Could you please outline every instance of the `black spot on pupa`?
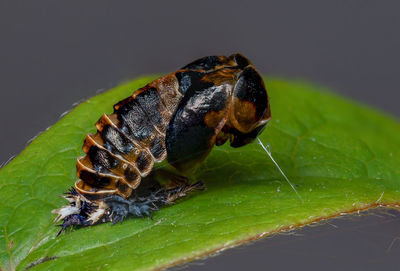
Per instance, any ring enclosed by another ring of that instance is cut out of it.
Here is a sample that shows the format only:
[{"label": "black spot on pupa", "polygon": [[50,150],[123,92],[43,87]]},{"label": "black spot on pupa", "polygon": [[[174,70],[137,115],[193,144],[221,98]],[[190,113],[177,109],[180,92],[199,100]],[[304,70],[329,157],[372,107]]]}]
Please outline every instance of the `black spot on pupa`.
[{"label": "black spot on pupa", "polygon": [[241,100],[249,101],[249,102],[253,103],[256,109],[257,118],[259,119],[262,118],[268,108],[268,97],[263,82],[263,80],[253,67],[247,67],[241,74],[235,86],[234,92],[234,96]]},{"label": "black spot on pupa", "polygon": [[139,170],[139,171],[143,172],[144,171],[148,168],[149,164],[149,162],[145,153],[143,152],[141,152],[138,157],[136,161],[136,164]]},{"label": "black spot on pupa", "polygon": [[156,159],[160,159],[163,153],[165,152],[165,148],[164,148],[162,143],[163,139],[158,137],[151,143],[150,147],[150,151],[152,154]]},{"label": "black spot on pupa", "polygon": [[160,108],[162,108],[162,104],[158,93],[156,89],[153,87],[141,93],[136,96],[136,100],[143,110],[147,115],[150,121],[157,127],[159,127],[162,121],[162,117],[160,112]]},{"label": "black spot on pupa", "polygon": [[133,140],[143,141],[147,139],[149,136],[155,132],[153,125],[141,107],[137,104],[136,100],[132,100],[120,107],[116,112],[121,122],[121,127],[120,127],[122,131],[126,131],[127,135]]},{"label": "black spot on pupa", "polygon": [[206,71],[214,69],[217,66],[221,65],[222,63],[219,56],[208,56],[207,57],[201,58],[190,63],[183,67],[181,68],[184,69],[191,69],[195,70],[197,69],[201,69]]},{"label": "black spot on pupa", "polygon": [[201,72],[195,71],[184,71],[180,72],[177,72],[175,75],[178,81],[179,85],[179,90],[184,96],[188,91],[189,89],[201,91],[204,87],[208,87],[212,85],[212,83],[208,82],[202,82],[201,79],[205,74]]},{"label": "black spot on pupa", "polygon": [[83,180],[89,184],[99,187],[105,187],[111,184],[112,179],[109,177],[102,176],[96,173],[84,170],[81,170],[79,173],[79,178]]},{"label": "black spot on pupa", "polygon": [[113,151],[113,152],[117,151],[121,153],[126,154],[134,150],[135,148],[133,144],[117,129],[111,126],[105,126],[101,134],[102,137],[105,142],[104,146],[109,150]]},{"label": "black spot on pupa", "polygon": [[132,181],[136,180],[139,177],[135,170],[133,169],[129,166],[124,172],[124,175],[127,180],[131,182]]},{"label": "black spot on pupa", "polygon": [[130,189],[128,185],[121,181],[119,181],[117,185],[118,190],[122,193],[124,193],[129,189]]},{"label": "black spot on pupa", "polygon": [[91,146],[87,154],[91,161],[95,170],[99,172],[109,172],[108,169],[111,169],[116,167],[119,165],[119,161],[113,157],[110,153],[105,150],[101,149],[94,145],[92,146]]}]

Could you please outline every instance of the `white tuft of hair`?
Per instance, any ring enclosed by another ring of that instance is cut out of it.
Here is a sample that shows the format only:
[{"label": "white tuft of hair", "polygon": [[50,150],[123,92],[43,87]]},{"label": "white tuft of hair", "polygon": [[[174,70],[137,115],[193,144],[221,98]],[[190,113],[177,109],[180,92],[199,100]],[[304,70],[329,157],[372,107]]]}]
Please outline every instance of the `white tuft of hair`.
[{"label": "white tuft of hair", "polygon": [[57,216],[54,221],[57,222],[61,221],[61,220],[70,215],[75,214],[79,214],[80,212],[80,208],[73,206],[68,205],[66,206],[61,207],[63,208],[52,210],[53,215],[54,214],[57,214]]}]

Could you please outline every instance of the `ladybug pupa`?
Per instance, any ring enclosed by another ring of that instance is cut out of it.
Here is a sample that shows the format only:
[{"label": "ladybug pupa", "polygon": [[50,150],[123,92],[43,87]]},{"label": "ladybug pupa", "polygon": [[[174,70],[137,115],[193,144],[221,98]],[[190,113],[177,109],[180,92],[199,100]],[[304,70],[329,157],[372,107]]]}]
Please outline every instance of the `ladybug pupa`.
[{"label": "ladybug pupa", "polygon": [[[59,234],[69,226],[87,226],[102,222],[121,222],[129,215],[140,217],[151,216],[151,212],[184,196],[191,191],[204,188],[201,182],[191,183],[187,177],[206,157],[214,145],[220,146],[229,140],[232,147],[240,147],[252,142],[263,130],[271,116],[267,92],[262,78],[249,60],[239,53],[228,56],[209,56],[194,61],[177,71],[157,79],[136,91],[129,97],[114,105],[114,112],[109,115],[103,114],[96,124],[97,134],[88,134],[82,147],[86,155],[77,159],[77,173],[78,179],[73,187],[63,197],[69,201],[68,205],[53,211],[57,216],[55,221],[62,221],[62,228]],[[155,169],[154,164],[166,160],[172,170],[163,168]],[[160,177],[164,179],[164,185],[156,180]]]}]

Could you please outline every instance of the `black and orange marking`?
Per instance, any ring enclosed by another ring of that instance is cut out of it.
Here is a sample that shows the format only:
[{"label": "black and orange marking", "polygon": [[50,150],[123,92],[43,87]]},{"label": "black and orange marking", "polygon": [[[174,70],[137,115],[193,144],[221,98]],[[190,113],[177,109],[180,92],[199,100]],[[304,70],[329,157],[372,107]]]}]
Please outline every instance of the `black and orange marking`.
[{"label": "black and orange marking", "polygon": [[[117,204],[128,205],[135,201],[136,215],[148,214],[149,210],[145,199],[140,203],[134,200],[129,201],[142,186],[142,179],[152,173],[154,164],[166,160],[182,173],[203,161],[214,145],[223,145],[228,139],[232,147],[239,147],[253,141],[262,130],[270,118],[269,101],[263,80],[249,60],[240,54],[228,56],[208,56],[192,62],[175,72],[157,79],[136,91],[129,97],[114,105],[114,113],[102,115],[96,124],[97,133],[86,137],[83,147],[86,156],[78,158],[77,165],[78,180],[75,184],[75,188],[68,195],[71,205],[55,211],[60,219],[64,219],[63,229],[70,225],[87,225],[95,223],[111,209],[111,214],[122,208]],[[175,189],[164,188],[163,201],[179,198],[199,185],[191,186],[186,183]],[[76,206],[86,206],[79,214]],[[124,215],[119,215],[117,219],[123,219]]]}]

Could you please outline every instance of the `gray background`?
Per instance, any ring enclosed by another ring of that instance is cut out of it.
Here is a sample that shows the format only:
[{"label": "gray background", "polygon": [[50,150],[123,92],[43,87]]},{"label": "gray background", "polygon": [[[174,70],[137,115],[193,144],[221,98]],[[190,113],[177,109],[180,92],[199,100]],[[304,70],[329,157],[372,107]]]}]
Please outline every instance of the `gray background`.
[{"label": "gray background", "polygon": [[[57,121],[60,114],[69,109],[74,102],[92,96],[100,89],[106,89],[122,81],[142,74],[170,72],[200,56],[240,52],[249,57],[261,72],[293,78],[305,78],[331,87],[342,94],[375,106],[400,117],[398,82],[400,73],[399,3],[395,1],[163,1],[156,2],[110,1],[89,1],[0,1],[0,112],[2,122],[0,136],[1,147],[0,161],[6,161],[11,155],[19,153],[29,139]],[[187,270],[289,270],[397,270],[400,265],[400,241],[394,241],[400,234],[400,215],[396,212],[374,212],[370,215],[334,220],[324,225],[295,231],[294,235],[279,235],[245,246],[227,251],[218,256],[181,267]]]}]

